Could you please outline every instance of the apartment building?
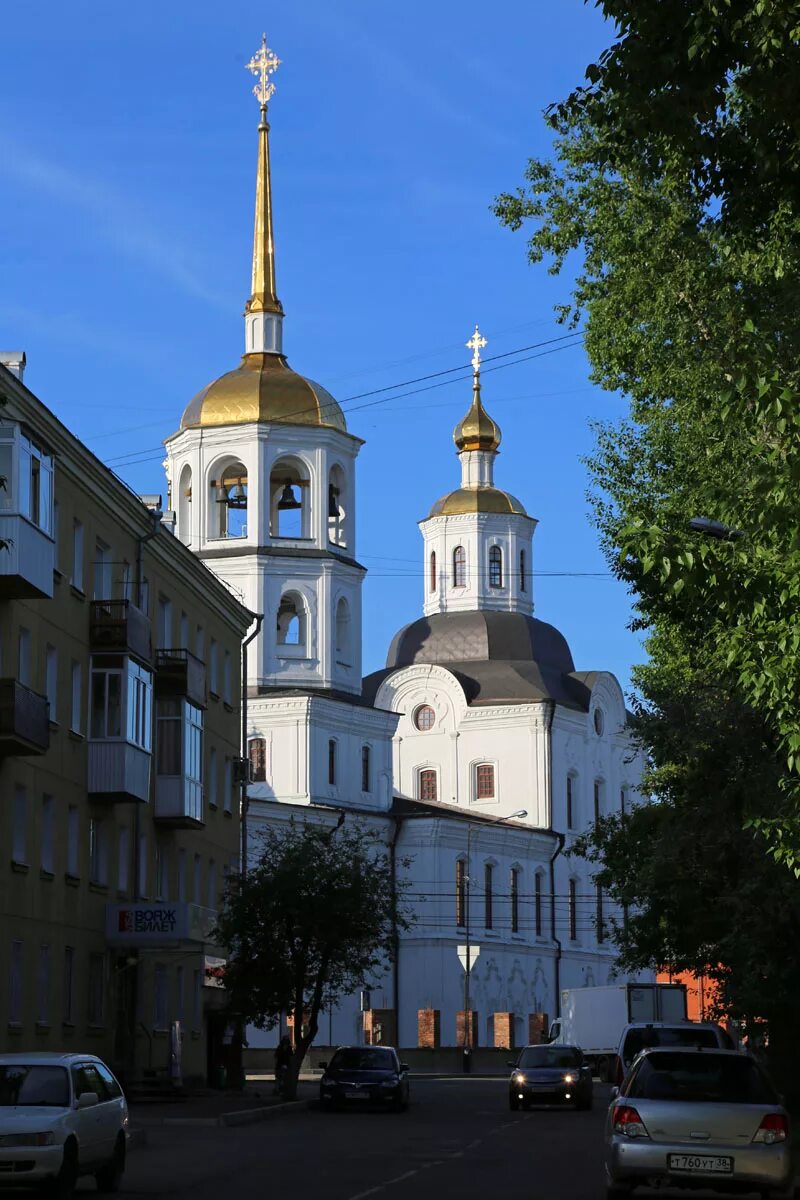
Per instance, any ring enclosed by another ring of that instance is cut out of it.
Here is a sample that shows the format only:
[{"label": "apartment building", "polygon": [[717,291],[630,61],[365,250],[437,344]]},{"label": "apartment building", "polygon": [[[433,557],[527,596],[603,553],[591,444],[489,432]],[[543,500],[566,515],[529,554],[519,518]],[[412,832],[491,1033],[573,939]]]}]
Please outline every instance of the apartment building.
[{"label": "apartment building", "polygon": [[24,355],[0,365],[0,1047],[3,1051],[77,1049],[101,1054],[129,1080],[168,1068],[188,1082],[214,1077],[232,1039],[217,970],[220,952],[208,939],[227,875],[239,865],[240,677],[241,643],[253,617],[237,598],[165,525],[154,501],[149,508],[91,453],[22,382]]}]

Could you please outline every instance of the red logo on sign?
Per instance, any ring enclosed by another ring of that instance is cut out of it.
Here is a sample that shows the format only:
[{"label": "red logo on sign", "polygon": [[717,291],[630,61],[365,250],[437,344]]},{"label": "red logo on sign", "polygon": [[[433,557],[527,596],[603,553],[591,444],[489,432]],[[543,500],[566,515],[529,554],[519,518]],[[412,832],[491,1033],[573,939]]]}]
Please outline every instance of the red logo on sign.
[{"label": "red logo on sign", "polygon": [[133,932],[133,914],[131,910],[120,910],[118,916],[118,932]]}]

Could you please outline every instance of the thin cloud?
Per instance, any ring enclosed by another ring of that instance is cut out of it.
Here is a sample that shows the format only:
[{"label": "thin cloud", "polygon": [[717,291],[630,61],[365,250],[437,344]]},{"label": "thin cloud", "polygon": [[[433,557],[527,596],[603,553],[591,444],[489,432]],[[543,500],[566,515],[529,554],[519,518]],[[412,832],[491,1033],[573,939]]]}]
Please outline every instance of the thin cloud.
[{"label": "thin cloud", "polygon": [[57,164],[50,158],[38,157],[9,138],[0,138],[0,156],[5,177],[32,191],[57,199],[61,206],[67,205],[91,218],[91,228],[108,244],[113,246],[139,266],[143,266],[185,293],[223,311],[229,311],[230,302],[209,286],[188,261],[188,257],[176,244],[174,239],[154,228],[133,208],[128,197],[106,182]]}]

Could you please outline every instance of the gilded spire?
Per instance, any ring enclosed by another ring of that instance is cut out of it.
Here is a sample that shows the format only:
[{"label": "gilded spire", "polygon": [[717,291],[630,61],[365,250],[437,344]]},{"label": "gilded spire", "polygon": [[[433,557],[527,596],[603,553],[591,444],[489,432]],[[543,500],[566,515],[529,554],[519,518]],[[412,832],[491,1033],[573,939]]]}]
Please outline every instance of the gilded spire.
[{"label": "gilded spire", "polygon": [[465,417],[456,427],[453,434],[454,441],[459,452],[479,450],[497,452],[501,439],[501,430],[484,409],[481,399],[480,370],[481,361],[480,352],[487,344],[487,340],[481,335],[477,323],[473,335],[466,344],[467,348],[472,350],[473,384],[473,397],[471,406]]},{"label": "gilded spire", "polygon": [[[282,318],[283,310],[276,292],[274,238],[269,151],[269,125],[267,119],[267,104],[276,90],[271,78],[282,61],[266,45],[266,35],[262,35],[262,46],[246,66],[259,79],[252,91],[259,103],[261,116],[258,130],[259,136],[251,296],[246,305],[245,316],[252,314],[274,314]],[[247,347],[249,351],[269,348],[249,341]]]}]

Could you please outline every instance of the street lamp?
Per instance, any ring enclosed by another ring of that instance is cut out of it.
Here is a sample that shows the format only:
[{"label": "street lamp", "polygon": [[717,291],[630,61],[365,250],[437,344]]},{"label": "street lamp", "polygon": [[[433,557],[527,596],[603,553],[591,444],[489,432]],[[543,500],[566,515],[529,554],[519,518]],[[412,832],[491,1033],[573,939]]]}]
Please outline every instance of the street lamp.
[{"label": "street lamp", "polygon": [[[471,880],[471,839],[473,828],[472,824],[467,825],[467,855],[465,879],[465,904],[464,909],[465,931],[465,940],[463,964],[465,973],[464,982],[464,1026],[463,1069],[466,1074],[470,1069],[471,1037],[470,985],[472,962],[470,938],[470,902]],[[527,810],[521,809],[495,821],[496,825],[510,820],[523,819],[528,815]]]},{"label": "street lamp", "polygon": [[695,517],[690,519],[688,523],[690,528],[697,533],[720,540],[734,540],[744,537],[744,532],[735,528],[728,526],[721,522],[705,517]]}]

